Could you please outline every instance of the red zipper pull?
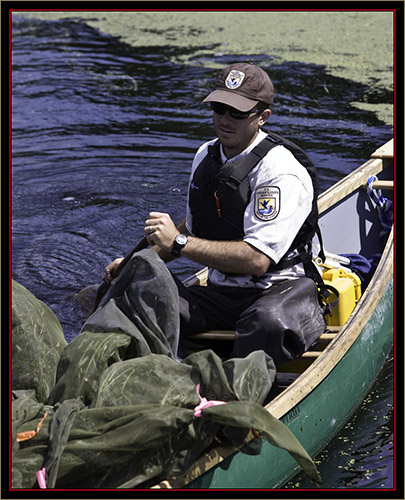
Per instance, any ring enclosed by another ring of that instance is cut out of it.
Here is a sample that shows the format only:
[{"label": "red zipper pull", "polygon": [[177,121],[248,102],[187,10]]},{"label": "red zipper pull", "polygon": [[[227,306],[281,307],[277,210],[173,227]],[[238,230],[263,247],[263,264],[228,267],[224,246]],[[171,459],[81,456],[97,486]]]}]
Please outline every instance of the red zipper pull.
[{"label": "red zipper pull", "polygon": [[217,190],[217,191],[214,192],[214,196],[216,201],[216,206],[217,214],[218,218],[221,218],[222,216],[221,214],[220,201],[219,201],[223,194],[222,192]]}]

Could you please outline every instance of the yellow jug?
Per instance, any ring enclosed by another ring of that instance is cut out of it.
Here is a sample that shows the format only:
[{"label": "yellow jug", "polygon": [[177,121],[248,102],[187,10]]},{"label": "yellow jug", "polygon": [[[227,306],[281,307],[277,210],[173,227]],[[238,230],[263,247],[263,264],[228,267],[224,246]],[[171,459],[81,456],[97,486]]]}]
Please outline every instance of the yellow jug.
[{"label": "yellow jug", "polygon": [[[331,316],[329,315],[326,316],[326,322],[328,326],[343,326],[346,321],[354,309],[361,296],[361,280],[355,273],[349,272],[339,268],[330,268],[323,271],[322,276],[325,283],[330,285],[337,289],[339,293],[339,301],[337,306],[333,307]],[[336,296],[332,291],[327,300],[328,303],[336,300]]]}]

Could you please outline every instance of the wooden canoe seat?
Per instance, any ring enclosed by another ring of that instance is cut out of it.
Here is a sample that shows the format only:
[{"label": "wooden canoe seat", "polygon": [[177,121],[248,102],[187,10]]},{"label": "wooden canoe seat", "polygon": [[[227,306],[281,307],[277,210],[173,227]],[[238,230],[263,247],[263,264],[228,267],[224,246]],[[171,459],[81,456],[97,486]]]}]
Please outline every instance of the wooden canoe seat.
[{"label": "wooden canoe seat", "polygon": [[[232,330],[211,330],[206,332],[195,334],[189,337],[191,341],[209,342],[235,341],[235,332]],[[301,358],[311,359],[315,359],[319,357],[322,352],[322,348],[336,337],[337,333],[340,331],[340,327],[328,327],[326,331],[320,336],[315,347],[317,348],[319,345],[319,350],[309,350],[302,354]]]},{"label": "wooden canoe seat", "polygon": [[[270,392],[268,401],[275,397],[290,384],[318,358],[320,357],[323,351],[336,336],[342,327],[328,326],[326,330],[311,347],[311,349],[305,352],[300,356],[277,367],[276,379]],[[201,343],[206,348],[212,348],[220,355],[223,348],[225,353],[229,352],[229,343],[235,341],[235,332],[231,330],[226,331],[218,330],[211,330],[188,337],[191,340],[196,344]],[[195,350],[191,349],[190,353]]]},{"label": "wooden canoe seat", "polygon": [[[235,332],[232,330],[211,330],[206,332],[195,334],[189,337],[192,340],[213,340],[211,341],[220,340],[226,340],[233,341],[235,338]],[[333,339],[339,331],[341,327],[328,327],[328,329],[320,336],[319,340],[327,340],[329,341]]]}]

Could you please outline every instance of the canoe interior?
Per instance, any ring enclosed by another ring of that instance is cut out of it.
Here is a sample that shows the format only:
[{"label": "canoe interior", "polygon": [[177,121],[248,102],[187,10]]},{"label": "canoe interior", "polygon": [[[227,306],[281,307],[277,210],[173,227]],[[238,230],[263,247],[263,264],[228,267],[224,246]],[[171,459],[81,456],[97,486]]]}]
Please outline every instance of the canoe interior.
[{"label": "canoe interior", "polygon": [[[313,456],[320,451],[352,414],[361,401],[381,367],[392,341],[393,323],[393,281],[392,276],[393,256],[393,230],[386,246],[380,237],[381,227],[377,211],[366,192],[365,185],[370,174],[378,176],[379,181],[388,180],[392,183],[394,176],[393,140],[377,150],[368,162],[321,195],[318,200],[320,216],[320,226],[325,250],[335,254],[356,253],[368,258],[376,254],[382,254],[381,262],[371,283],[345,325],[338,327],[329,327],[311,349],[300,357],[278,367],[276,381],[265,407],[277,418],[282,419],[297,436],[303,445]],[[215,446],[209,450],[183,475],[160,482],[155,488],[186,488],[279,487],[297,472],[297,466],[288,454],[265,443],[262,453],[263,469],[261,473],[259,460],[250,465],[251,458],[236,452],[229,446]],[[221,343],[234,342],[234,331],[215,331],[201,334],[199,341],[206,347],[221,351]],[[362,383],[352,385],[347,391],[350,395],[348,403],[335,406],[334,425],[322,430],[332,405],[342,397],[340,381],[353,370],[348,379]],[[203,270],[185,282],[188,286],[205,283],[207,270]],[[310,406],[317,398],[324,400],[323,411]],[[394,189],[383,189],[384,197],[394,201]],[[336,382],[337,389],[330,389],[324,382],[328,377]],[[373,361],[368,365],[359,361],[366,353]],[[253,479],[245,475],[250,470],[257,477]],[[278,464],[271,473],[269,463]],[[305,419],[299,417],[306,412]]]},{"label": "canoe interior", "polygon": [[[361,187],[321,214],[319,224],[322,234],[325,249],[335,254],[356,253],[368,258],[377,253],[382,253],[383,249],[383,241],[379,235],[382,228],[378,218],[378,214],[369,197],[365,188]],[[393,166],[392,165],[378,175],[378,179],[393,179]],[[384,197],[393,201],[394,191],[390,189],[382,191]]]}]

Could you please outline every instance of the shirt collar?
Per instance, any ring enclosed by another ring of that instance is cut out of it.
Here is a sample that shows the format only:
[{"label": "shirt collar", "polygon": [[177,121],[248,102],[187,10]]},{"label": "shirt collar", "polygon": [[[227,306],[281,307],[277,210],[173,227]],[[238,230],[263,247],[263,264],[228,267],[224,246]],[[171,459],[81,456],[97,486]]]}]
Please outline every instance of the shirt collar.
[{"label": "shirt collar", "polygon": [[223,164],[229,163],[237,160],[241,158],[251,152],[253,148],[257,146],[267,135],[267,133],[260,129],[255,139],[252,144],[249,145],[246,149],[236,156],[230,159],[228,159],[224,152],[222,144],[220,144],[220,148],[221,160]]}]

